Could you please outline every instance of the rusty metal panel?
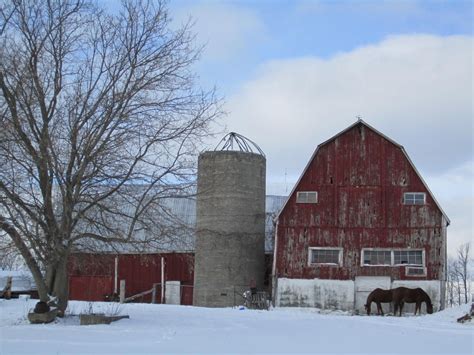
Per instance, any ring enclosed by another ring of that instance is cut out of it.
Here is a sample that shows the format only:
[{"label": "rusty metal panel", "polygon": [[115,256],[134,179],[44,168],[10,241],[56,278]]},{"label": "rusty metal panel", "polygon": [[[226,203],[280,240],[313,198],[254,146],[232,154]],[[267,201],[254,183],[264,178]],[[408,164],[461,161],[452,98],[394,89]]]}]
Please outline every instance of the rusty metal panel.
[{"label": "rusty metal panel", "polygon": [[74,300],[101,301],[105,301],[107,297],[113,293],[113,276],[90,276],[70,276],[69,281],[69,299]]},{"label": "rusty metal panel", "polygon": [[115,256],[107,254],[95,254],[77,253],[70,256],[68,262],[69,288],[69,299],[73,300],[96,301],[104,301],[106,296],[110,296],[113,292],[114,262]]},{"label": "rusty metal panel", "polygon": [[[161,258],[160,254],[126,254],[124,255],[119,255],[118,262],[118,280],[125,280],[126,288],[125,296],[129,297],[151,289],[154,283],[161,283]],[[147,295],[142,299],[138,300],[144,302],[151,302],[151,295]]]},{"label": "rusty metal panel", "polygon": [[70,256],[68,260],[68,274],[76,276],[114,276],[114,265],[115,255],[107,254],[97,254],[79,253],[75,253]]},{"label": "rusty metal panel", "polygon": [[188,253],[168,253],[166,254],[162,254],[165,258],[165,276],[167,281],[181,281],[182,284],[193,285],[194,279],[194,254]]},{"label": "rusty metal panel", "polygon": [[[361,266],[361,248],[421,248],[425,250],[425,264],[428,274],[418,279],[442,279],[446,231],[443,227],[443,215],[399,146],[361,123],[319,147],[317,152],[280,215],[278,222],[276,260],[276,276],[294,278],[353,279],[357,276],[389,276],[393,279],[406,279],[405,266]],[[343,266],[322,265],[317,267],[308,265],[308,247],[343,247]],[[425,192],[427,204],[410,206],[403,204],[403,192]],[[296,204],[296,191],[318,191],[318,204]]]},{"label": "rusty metal panel", "polygon": [[193,286],[191,285],[182,285],[181,288],[181,305],[193,305]]},{"label": "rusty metal panel", "polygon": [[[189,253],[166,253],[162,254],[123,255],[119,255],[119,265],[118,270],[119,280],[126,279],[126,297],[134,295],[147,290],[151,289],[154,283],[161,283],[161,258],[163,257],[165,261],[165,281],[180,281],[184,285],[193,285],[193,269],[194,255]],[[143,302],[151,302],[151,294],[142,299]]]}]

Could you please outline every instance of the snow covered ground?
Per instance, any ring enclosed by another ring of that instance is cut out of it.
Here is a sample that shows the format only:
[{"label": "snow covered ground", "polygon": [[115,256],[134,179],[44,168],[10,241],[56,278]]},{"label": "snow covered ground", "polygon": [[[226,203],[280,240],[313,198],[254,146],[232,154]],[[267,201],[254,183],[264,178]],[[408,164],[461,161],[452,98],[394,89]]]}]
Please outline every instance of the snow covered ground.
[{"label": "snow covered ground", "polygon": [[[27,310],[34,307],[35,301],[15,300],[0,300],[0,354],[22,353],[41,354],[84,353],[130,353],[206,353],[349,353],[372,354],[380,353],[407,354],[423,353],[428,354],[473,354],[474,323],[458,324],[455,319],[468,312],[468,305],[443,311],[432,315],[396,317],[390,316],[351,316],[343,312],[323,313],[315,309],[281,308],[268,311],[230,309],[216,309],[167,305],[127,304],[122,306],[121,313],[130,315],[130,319],[124,319],[108,325],[80,326],[78,316],[69,316],[47,325],[30,325],[26,319]],[[68,313],[77,314],[87,311],[89,303],[72,301]],[[93,312],[113,312],[117,304],[103,303],[93,303]]]}]

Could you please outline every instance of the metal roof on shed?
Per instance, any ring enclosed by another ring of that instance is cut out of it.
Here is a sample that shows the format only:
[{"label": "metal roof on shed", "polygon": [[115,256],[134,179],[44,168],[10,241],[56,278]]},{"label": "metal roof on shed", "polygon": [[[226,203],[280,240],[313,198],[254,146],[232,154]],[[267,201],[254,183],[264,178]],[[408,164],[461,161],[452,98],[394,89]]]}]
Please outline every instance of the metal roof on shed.
[{"label": "metal roof on shed", "polygon": [[[195,247],[196,206],[196,198],[183,198],[171,197],[169,198],[163,198],[160,202],[161,211],[160,215],[155,217],[159,220],[159,230],[141,230],[135,234],[135,238],[139,240],[143,238],[143,233],[154,233],[162,236],[156,245],[147,246],[144,250],[136,247],[131,243],[120,243],[104,244],[99,242],[89,241],[87,247],[80,247],[78,251],[95,251],[99,250],[106,253],[110,252],[129,253],[149,253],[172,252],[193,252]],[[286,200],[286,196],[267,195],[266,200],[265,241],[265,252],[270,253],[273,249],[274,227],[274,219],[275,217]]]}]

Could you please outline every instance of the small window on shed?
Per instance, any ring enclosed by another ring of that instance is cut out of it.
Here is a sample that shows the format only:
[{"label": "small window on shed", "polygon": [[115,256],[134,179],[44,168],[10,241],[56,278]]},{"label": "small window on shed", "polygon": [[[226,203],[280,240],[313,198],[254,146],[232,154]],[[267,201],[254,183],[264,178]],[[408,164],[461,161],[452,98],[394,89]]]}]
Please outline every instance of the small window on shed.
[{"label": "small window on shed", "polygon": [[296,204],[297,203],[317,203],[318,201],[318,193],[315,191],[299,191],[301,192],[297,192]]},{"label": "small window on shed", "polygon": [[407,205],[424,205],[425,203],[426,197],[425,193],[415,192],[406,192],[408,193],[404,193],[404,199],[403,203]]},{"label": "small window on shed", "polygon": [[312,265],[317,264],[321,264],[342,265],[342,248],[309,248],[309,264]]}]

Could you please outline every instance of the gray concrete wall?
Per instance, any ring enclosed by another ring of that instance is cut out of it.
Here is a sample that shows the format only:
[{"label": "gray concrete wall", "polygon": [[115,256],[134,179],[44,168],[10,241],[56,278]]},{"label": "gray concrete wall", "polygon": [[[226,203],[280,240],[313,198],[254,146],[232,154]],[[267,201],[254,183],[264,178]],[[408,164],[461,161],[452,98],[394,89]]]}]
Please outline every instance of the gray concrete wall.
[{"label": "gray concrete wall", "polygon": [[235,300],[239,300],[240,295],[234,295],[234,291],[247,287],[254,280],[259,288],[263,287],[264,269],[265,202],[265,158],[259,154],[231,151],[214,151],[202,153],[199,158],[198,169],[197,224],[195,259],[195,273],[193,302],[196,306],[219,307],[233,306]]}]

